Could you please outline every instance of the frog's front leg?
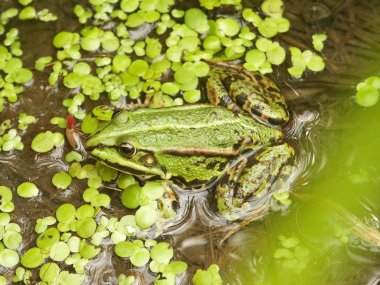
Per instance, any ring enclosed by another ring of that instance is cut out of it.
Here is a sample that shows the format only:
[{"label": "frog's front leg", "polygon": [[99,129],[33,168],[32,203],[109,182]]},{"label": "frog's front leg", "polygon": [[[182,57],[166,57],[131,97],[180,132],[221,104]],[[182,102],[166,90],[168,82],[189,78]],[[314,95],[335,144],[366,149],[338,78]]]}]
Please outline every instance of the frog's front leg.
[{"label": "frog's front leg", "polygon": [[211,66],[211,72],[206,84],[208,100],[212,103],[217,105],[221,105],[236,112],[240,108],[263,121],[276,125],[281,125],[287,122],[289,117],[285,101],[278,87],[267,77],[256,72],[251,72],[239,66],[233,65],[226,63],[213,63]]},{"label": "frog's front leg", "polygon": [[269,147],[260,152],[248,157],[244,157],[241,161],[228,170],[225,176],[221,179],[216,188],[216,199],[218,212],[223,215],[227,215],[234,211],[243,207],[253,196],[263,192],[268,191],[273,184],[281,175],[281,171],[285,166],[290,164],[290,161],[294,154],[294,149],[285,143],[278,145]]}]

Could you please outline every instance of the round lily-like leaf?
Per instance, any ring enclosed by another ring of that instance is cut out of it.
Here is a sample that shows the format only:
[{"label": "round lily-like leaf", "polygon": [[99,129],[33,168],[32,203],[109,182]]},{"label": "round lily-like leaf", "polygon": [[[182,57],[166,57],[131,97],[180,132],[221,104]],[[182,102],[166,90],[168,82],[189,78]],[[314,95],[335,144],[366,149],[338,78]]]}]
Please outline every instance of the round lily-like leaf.
[{"label": "round lily-like leaf", "polygon": [[137,208],[140,204],[140,198],[142,194],[142,190],[140,186],[137,184],[133,184],[127,187],[123,191],[121,195],[121,199],[122,203],[126,208],[133,209]]},{"label": "round lily-like leaf", "polygon": [[52,179],[52,184],[59,189],[67,189],[71,183],[72,182],[72,178],[68,173],[64,172],[55,173]]},{"label": "round lily-like leaf", "polygon": [[39,190],[35,184],[30,182],[24,182],[17,187],[17,194],[21,197],[25,198],[29,198],[38,196],[39,192]]},{"label": "round lily-like leaf", "polygon": [[13,267],[18,264],[19,260],[19,256],[17,252],[15,250],[9,249],[2,249],[0,252],[0,265],[4,267],[9,268]]},{"label": "round lily-like leaf", "polygon": [[45,257],[42,253],[40,249],[36,247],[33,247],[25,252],[21,259],[21,264],[25,267],[30,269],[35,268],[39,266],[43,263]]},{"label": "round lily-like leaf", "polygon": [[52,260],[57,261],[62,261],[66,259],[69,255],[70,253],[70,249],[66,242],[60,241],[58,241],[51,247],[49,255]]},{"label": "round lily-like leaf", "polygon": [[12,201],[13,196],[12,192],[10,188],[5,186],[0,186],[0,198],[2,199],[0,199],[2,203],[3,203],[7,202]]},{"label": "round lily-like leaf", "polygon": [[79,237],[86,239],[89,238],[95,233],[96,229],[96,223],[94,219],[89,217],[87,218],[81,219],[77,221],[76,230],[77,233]]},{"label": "round lily-like leaf", "polygon": [[115,252],[119,257],[128,258],[134,255],[141,247],[136,243],[135,243],[128,241],[124,241],[119,243],[115,246]]},{"label": "round lily-like leaf", "polygon": [[155,223],[157,219],[157,212],[155,208],[150,204],[148,205],[142,206],[136,211],[135,215],[136,219],[136,223],[140,228],[145,229],[150,227],[155,224]]},{"label": "round lily-like leaf", "polygon": [[63,204],[57,209],[56,214],[57,220],[62,223],[69,224],[73,221],[75,220],[76,212],[76,211],[75,207],[71,204],[65,203],[67,204]]},{"label": "round lily-like leaf", "polygon": [[49,228],[42,233],[41,233],[37,239],[36,244],[38,248],[43,249],[51,248],[55,243],[59,241],[60,237],[60,232],[55,228]]},{"label": "round lily-like leaf", "polygon": [[150,256],[149,252],[148,250],[144,248],[141,248],[137,250],[130,259],[132,264],[135,266],[140,267],[145,265],[149,262]]},{"label": "round lily-like leaf", "polygon": [[46,131],[48,132],[43,132],[38,134],[33,140],[31,146],[33,150],[40,153],[44,153],[48,152],[53,149],[54,145],[55,147],[54,138],[53,140],[54,134],[50,131]]},{"label": "round lily-like leaf", "polygon": [[9,224],[10,220],[10,215],[7,213],[0,213],[0,226],[5,226]]},{"label": "round lily-like leaf", "polygon": [[53,283],[56,278],[58,277],[60,270],[59,266],[55,263],[54,263],[48,262],[50,263],[45,263],[41,268],[39,272],[40,279],[45,282],[49,283]]},{"label": "round lily-like leaf", "polygon": [[4,234],[3,241],[4,245],[9,249],[16,249],[21,245],[22,241],[22,236],[18,231],[12,230],[6,230]]},{"label": "round lily-like leaf", "polygon": [[191,8],[186,11],[184,19],[185,23],[188,27],[201,34],[206,32],[209,30],[209,26],[207,16],[201,9],[195,8]]},{"label": "round lily-like leaf", "polygon": [[171,247],[169,243],[165,242],[161,242],[159,243],[158,243],[152,248],[151,252],[151,256],[153,260],[159,263],[168,263],[173,256],[174,252],[172,247]]},{"label": "round lily-like leaf", "polygon": [[79,253],[83,258],[90,259],[94,258],[99,253],[101,249],[96,247],[95,246],[84,241],[80,242]]},{"label": "round lily-like leaf", "polygon": [[[164,274],[171,275],[177,275],[181,274],[187,270],[187,265],[185,262],[181,261],[173,261],[166,265],[166,264],[162,267],[164,267],[162,271]],[[161,267],[160,268],[161,270]]]},{"label": "round lily-like leaf", "polygon": [[357,104],[363,107],[369,107],[374,105],[378,102],[380,95],[378,89],[375,88],[371,86],[366,86],[362,88],[356,93],[355,99]]}]

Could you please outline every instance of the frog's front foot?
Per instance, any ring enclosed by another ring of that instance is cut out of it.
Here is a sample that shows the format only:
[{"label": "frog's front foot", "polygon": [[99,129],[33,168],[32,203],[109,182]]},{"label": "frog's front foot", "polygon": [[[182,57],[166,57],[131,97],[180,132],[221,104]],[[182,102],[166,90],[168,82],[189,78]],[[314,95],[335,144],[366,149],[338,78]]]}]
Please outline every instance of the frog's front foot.
[{"label": "frog's front foot", "polygon": [[283,144],[273,146],[266,148],[259,152],[247,157],[242,157],[238,163],[230,168],[225,175],[220,181],[216,188],[216,199],[218,212],[222,215],[227,216],[236,210],[243,208],[250,207],[249,203],[251,198],[269,190],[269,189],[277,179],[281,179],[281,171],[285,165],[289,165],[294,153],[294,149],[284,142]]}]

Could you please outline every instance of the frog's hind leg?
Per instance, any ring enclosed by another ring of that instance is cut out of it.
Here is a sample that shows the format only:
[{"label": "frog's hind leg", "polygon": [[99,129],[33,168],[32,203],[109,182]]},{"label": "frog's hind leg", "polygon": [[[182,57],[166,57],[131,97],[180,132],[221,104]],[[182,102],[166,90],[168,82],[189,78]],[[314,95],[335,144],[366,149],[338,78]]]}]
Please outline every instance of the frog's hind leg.
[{"label": "frog's hind leg", "polygon": [[276,180],[281,177],[282,171],[286,166],[290,165],[294,152],[293,148],[286,143],[266,148],[260,152],[248,157],[245,157],[234,166],[228,170],[227,174],[221,179],[216,188],[216,199],[218,212],[223,215],[227,215],[236,210],[249,206],[249,201],[252,197],[269,190]]},{"label": "frog's hind leg", "polygon": [[232,81],[229,87],[230,92],[229,92],[232,99],[239,107],[256,117],[265,122],[268,122],[274,125],[281,125],[285,123],[289,120],[289,116],[285,100],[276,85],[268,78],[258,73],[252,73],[245,70],[242,74],[244,74],[250,78],[249,83],[239,80]]},{"label": "frog's hind leg", "polygon": [[223,106],[234,111],[242,109],[261,120],[276,125],[281,125],[287,122],[289,118],[288,112],[285,100],[276,84],[267,77],[256,72],[251,72],[239,66],[225,63],[212,63],[212,72],[206,83],[207,96],[210,103]]},{"label": "frog's hind leg", "polygon": [[214,105],[219,105],[229,109],[235,112],[240,112],[239,107],[235,103],[230,95],[223,82],[224,76],[224,70],[220,68],[213,68],[213,76],[208,77],[206,84],[206,90],[207,98],[210,103]]}]

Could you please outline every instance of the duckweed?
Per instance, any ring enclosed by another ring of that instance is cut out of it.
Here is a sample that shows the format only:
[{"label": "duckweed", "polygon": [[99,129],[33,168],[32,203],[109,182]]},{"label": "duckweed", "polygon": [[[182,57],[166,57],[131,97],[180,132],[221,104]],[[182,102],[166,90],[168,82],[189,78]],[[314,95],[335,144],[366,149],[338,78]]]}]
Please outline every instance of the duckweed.
[{"label": "duckweed", "polygon": [[127,208],[132,209],[136,209],[140,204],[140,198],[142,194],[142,190],[140,186],[136,184],[134,184],[129,186],[124,189],[121,195],[122,204]]},{"label": "duckweed", "polygon": [[79,237],[86,239],[89,238],[95,233],[96,229],[96,223],[94,219],[89,217],[88,217],[78,220],[78,221],[76,225],[77,229],[76,231]]},{"label": "duckweed", "polygon": [[374,105],[378,102],[379,98],[380,82],[380,77],[378,76],[371,76],[356,85],[358,86],[356,87],[357,91],[355,95],[355,100],[357,104],[363,107],[370,107]]},{"label": "duckweed", "polygon": [[65,159],[65,161],[69,163],[74,162],[74,161],[79,162],[83,160],[83,156],[79,153],[75,151],[70,151],[70,152],[66,154]]},{"label": "duckweed", "polygon": [[60,133],[54,133],[50,131],[46,131],[46,132],[39,133],[33,140],[31,146],[33,150],[40,153],[44,153],[48,152],[54,148],[54,147],[58,147],[62,145],[64,142],[64,138],[62,134]]},{"label": "duckweed", "polygon": [[118,278],[118,285],[130,285],[134,284],[135,280],[134,276],[127,276],[124,274],[120,274]]},{"label": "duckweed", "polygon": [[371,86],[366,86],[362,88],[356,93],[355,99],[357,104],[364,107],[369,107],[374,105],[378,102],[379,98],[379,90]]},{"label": "duckweed", "polygon": [[[274,38],[279,33],[285,33],[290,27],[289,21],[283,17],[283,2],[279,0],[263,1],[260,14],[250,9],[242,9],[241,0],[225,0],[199,1],[201,7],[184,10],[172,9],[173,0],[148,1],[128,0],[117,1],[91,0],[87,6],[76,5],[73,12],[83,26],[80,31],[60,31],[52,41],[56,51],[55,56],[47,56],[37,59],[34,66],[35,70],[49,72],[49,85],[61,83],[71,91],[63,102],[68,113],[81,121],[81,130],[86,134],[93,133],[111,119],[114,111],[99,107],[90,112],[84,109],[88,100],[97,101],[106,95],[111,104],[118,105],[126,100],[147,97],[151,107],[158,107],[187,103],[195,103],[201,101],[200,80],[211,72],[207,61],[239,59],[246,69],[263,73],[272,72],[272,66],[284,64],[287,52]],[[24,269],[40,267],[39,278],[47,284],[81,284],[85,277],[85,265],[100,253],[103,241],[108,238],[115,246],[115,253],[122,258],[128,258],[132,265],[139,267],[149,264],[150,270],[158,275],[155,284],[175,284],[177,276],[187,270],[187,264],[178,260],[172,261],[174,253],[169,243],[137,240],[136,236],[144,238],[150,228],[175,215],[170,198],[171,194],[162,183],[148,181],[142,188],[132,176],[112,169],[98,163],[81,165],[83,157],[79,152],[70,151],[65,158],[71,165],[68,172],[58,172],[52,178],[52,184],[59,189],[67,189],[74,178],[87,180],[88,188],[83,193],[84,203],[77,207],[68,203],[60,205],[53,216],[37,218],[34,230],[38,235],[36,246],[25,251],[21,259],[21,267],[17,267],[13,282],[28,282],[32,272]],[[42,21],[54,21],[57,17],[46,9],[39,11],[30,5],[32,0],[19,0],[22,10],[12,8],[1,13],[0,33],[4,35],[3,45],[0,45],[0,112],[5,102],[13,103],[32,81],[33,73],[24,66],[20,58],[22,53],[17,29],[1,30],[11,18],[17,17],[22,20],[38,19]],[[17,250],[22,242],[19,226],[10,222],[9,214],[14,208],[11,189],[0,185],[0,229],[4,228],[2,243],[4,248],[0,250],[0,266],[15,267],[20,262]],[[301,76],[306,69],[317,72],[324,68],[323,57],[310,51],[291,51],[293,65],[288,71],[294,76]],[[111,199],[109,195],[99,192],[98,187],[115,183],[122,189],[121,200],[123,205],[134,213],[118,218],[105,216],[100,209],[110,205]],[[46,153],[64,144],[64,136],[59,132],[46,131],[36,135],[31,144],[32,149],[39,153]],[[11,122],[7,121],[0,126],[0,147],[1,151],[22,150],[23,145],[16,129],[11,128]],[[193,279],[194,284],[222,284],[217,265],[212,265],[208,270],[198,270]],[[373,90],[378,91],[377,83],[372,83],[377,86],[358,88],[357,101],[361,106],[374,104],[378,97]],[[237,10],[242,10],[243,21],[225,15],[213,19],[214,12],[205,13],[223,5],[232,5]],[[38,187],[27,181],[17,188],[18,195],[27,199],[39,195]],[[149,26],[163,39],[152,36],[141,40],[133,36],[135,28]],[[18,120],[18,129],[24,132],[30,124],[36,121],[35,117],[22,112]],[[314,35],[313,44],[316,51],[322,51],[324,36]],[[53,117],[50,123],[66,129],[67,125],[65,118]],[[119,284],[133,284],[133,276],[119,275]],[[76,273],[61,270],[56,261],[72,267]],[[286,201],[286,197],[279,197],[280,202]],[[106,28],[107,23],[113,23]]]},{"label": "duckweed", "polygon": [[63,261],[68,257],[70,253],[70,249],[68,245],[64,242],[62,241],[58,241],[52,246],[49,253],[49,257],[53,260],[58,262]]},{"label": "duckweed", "polygon": [[13,250],[15,250],[21,245],[22,241],[22,236],[19,231],[14,230],[10,229],[6,229],[4,233],[3,239],[3,243],[6,248]]},{"label": "duckweed", "polygon": [[59,189],[63,189],[63,190],[68,188],[72,181],[72,178],[68,173],[64,172],[60,172],[53,175],[52,181],[53,185]]},{"label": "duckweed", "polygon": [[[32,247],[24,253],[21,259],[21,264],[25,267],[29,269],[31,269],[39,267],[43,262],[45,258],[45,256],[40,249],[36,247]],[[18,263],[18,259],[17,261],[16,265]]]},{"label": "duckweed", "polygon": [[307,68],[311,70],[311,71],[318,72],[323,70],[325,66],[325,64],[322,57],[313,53],[312,51],[308,50],[303,51],[303,53],[300,49],[293,47],[289,49],[291,53],[291,58],[293,65],[292,67],[288,69],[289,73],[294,76],[296,77],[300,77],[306,69]]},{"label": "duckweed", "polygon": [[56,219],[54,217],[50,216],[47,217],[38,219],[37,218],[36,224],[34,228],[35,232],[37,233],[41,233],[45,231],[48,227],[49,226],[53,225],[56,223]]},{"label": "duckweed", "polygon": [[1,199],[0,204],[0,211],[7,213],[12,212],[14,209],[14,205],[12,201],[13,197],[13,195],[11,190],[9,187],[0,185],[0,195]]},{"label": "duckweed", "polygon": [[19,260],[19,256],[17,252],[14,250],[5,248],[5,249],[0,250],[0,265],[6,268],[10,268],[13,267],[18,264]]},{"label": "duckweed", "polygon": [[204,285],[211,284],[220,285],[223,283],[221,278],[219,274],[219,268],[216,264],[212,264],[207,270],[204,270],[198,269],[192,279],[193,284],[196,285]]},{"label": "duckweed", "polygon": [[23,131],[27,129],[28,125],[29,125],[35,122],[36,120],[36,118],[35,117],[31,115],[27,115],[26,113],[22,113],[19,115],[18,124],[18,129],[23,130]]},{"label": "duckweed", "polygon": [[309,249],[301,245],[299,239],[296,237],[290,237],[288,238],[284,236],[279,236],[279,243],[282,246],[275,250],[274,254],[274,258],[279,260],[284,268],[287,268],[295,271],[299,273],[305,268],[310,259],[309,255],[310,251]]},{"label": "duckweed", "polygon": [[37,15],[37,13],[35,9],[33,7],[29,6],[21,10],[18,16],[19,19],[22,20],[28,20],[35,19]]},{"label": "duckweed", "polygon": [[55,228],[49,228],[40,234],[36,241],[36,244],[38,248],[43,249],[50,249],[55,243],[59,241],[60,237],[60,235],[59,231]]},{"label": "duckweed", "polygon": [[39,190],[35,184],[30,182],[24,182],[17,187],[17,194],[21,197],[26,198],[30,198],[38,196],[39,192]]},{"label": "duckweed", "polygon": [[19,135],[17,135],[17,130],[12,128],[8,128],[10,127],[10,123],[8,124],[3,124],[1,130],[0,134],[2,134],[0,137],[0,151],[11,151],[15,149],[18,150],[23,150],[24,146]]},{"label": "duckweed", "polygon": [[39,276],[42,281],[49,283],[54,283],[54,281],[59,274],[60,269],[58,265],[56,263],[48,262],[49,263],[45,263],[41,268],[39,272]]},{"label": "duckweed", "polygon": [[150,227],[156,223],[157,219],[157,212],[155,204],[150,203],[150,204],[142,206],[135,212],[136,222],[137,226],[138,226],[143,229],[146,229]]},{"label": "duckweed", "polygon": [[324,46],[324,41],[328,40],[327,39],[327,35],[325,34],[316,34],[312,35],[312,43],[315,50],[321,52],[323,50]]},{"label": "duckweed", "polygon": [[24,6],[26,6],[30,4],[33,0],[18,0],[18,3]]}]

